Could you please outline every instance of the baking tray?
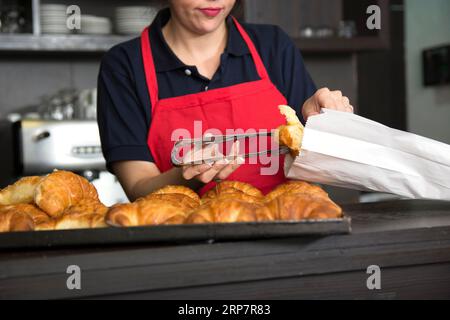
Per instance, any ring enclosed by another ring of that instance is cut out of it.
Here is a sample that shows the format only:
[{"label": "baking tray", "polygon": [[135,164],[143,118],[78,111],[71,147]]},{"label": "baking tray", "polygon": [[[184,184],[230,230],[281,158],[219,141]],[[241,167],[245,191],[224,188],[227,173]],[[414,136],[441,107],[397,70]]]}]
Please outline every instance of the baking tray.
[{"label": "baking tray", "polygon": [[344,217],[340,219],[320,220],[259,222],[243,223],[213,224],[181,225],[171,225],[123,228],[86,229],[68,230],[0,233],[0,249],[48,248],[90,246],[163,243],[173,243],[203,241],[230,241],[256,239],[311,236],[320,236],[336,234],[346,234],[351,232],[351,217]]}]

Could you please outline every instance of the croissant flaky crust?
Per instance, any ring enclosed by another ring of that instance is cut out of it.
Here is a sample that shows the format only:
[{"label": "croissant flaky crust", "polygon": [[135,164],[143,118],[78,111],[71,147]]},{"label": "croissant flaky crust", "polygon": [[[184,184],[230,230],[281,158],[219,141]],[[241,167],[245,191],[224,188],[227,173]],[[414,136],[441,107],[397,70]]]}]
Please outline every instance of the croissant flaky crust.
[{"label": "croissant flaky crust", "polygon": [[152,193],[129,204],[121,204],[113,206],[108,212],[106,216],[106,221],[109,225],[116,226],[126,226],[124,227],[151,225],[178,224],[184,223],[189,213],[200,205],[200,198],[194,191],[186,187],[180,186],[168,186]]},{"label": "croissant flaky crust", "polygon": [[34,230],[34,223],[32,218],[27,214],[15,211],[8,211],[0,214],[0,232],[28,231]]},{"label": "croissant flaky crust", "polygon": [[313,195],[301,193],[286,193],[269,202],[266,206],[275,217],[276,220],[289,221],[332,219],[342,217],[342,211],[340,207],[330,200],[329,200]]},{"label": "croissant flaky crust", "polygon": [[156,195],[157,195],[178,194],[186,196],[199,203],[200,205],[200,198],[198,194],[190,188],[182,186],[177,186],[169,185],[167,186],[162,188],[150,194],[149,196]]},{"label": "croissant flaky crust", "polygon": [[107,224],[113,226],[119,226],[126,227],[152,225],[177,224],[182,224],[185,220],[189,209],[181,204],[165,200],[157,199],[153,199],[149,200],[139,200],[133,203],[127,204],[119,204],[112,207],[108,212],[106,219]]},{"label": "croissant flaky crust", "polygon": [[57,230],[80,229],[98,228],[107,227],[105,220],[105,216],[108,210],[108,208],[98,201],[90,199],[85,199],[67,209],[66,209],[60,217],[51,219],[45,222],[36,225],[35,230]]},{"label": "croissant flaky crust", "polygon": [[99,202],[94,200],[82,200],[77,204],[65,210],[61,216],[57,218],[51,217],[34,205],[30,204],[22,204],[7,206],[0,206],[0,232],[19,231],[46,230],[60,230],[71,229],[94,228],[107,227],[104,218],[108,208]]},{"label": "croissant flaky crust", "polygon": [[[26,231],[34,230],[35,225],[35,221],[32,215],[33,211],[37,211],[39,210],[32,205],[26,204],[21,204],[19,205],[0,206],[0,232]],[[39,221],[39,213],[36,217],[36,221]]]},{"label": "croissant flaky crust", "polygon": [[328,195],[323,189],[316,185],[310,184],[306,182],[302,181],[289,181],[287,182],[276,187],[276,188],[266,195],[265,200],[267,202],[271,201],[283,194],[292,193],[302,193],[316,196],[326,198],[324,199],[329,199]]},{"label": "croissant flaky crust", "polygon": [[38,176],[32,176],[28,177],[24,177],[13,184],[5,188],[0,191],[0,205],[7,205],[24,204],[33,203],[34,199],[35,192],[38,185],[41,182],[42,178]]},{"label": "croissant flaky crust", "polygon": [[279,108],[281,114],[285,116],[287,125],[283,125],[278,128],[275,132],[275,138],[281,146],[287,146],[291,151],[292,156],[297,157],[300,153],[303,137],[304,127],[297,116],[295,110],[288,106],[282,105]]},{"label": "croissant flaky crust", "polygon": [[99,201],[97,192],[94,186],[85,179],[73,173],[65,171],[56,171],[44,177],[26,177],[0,191],[0,199],[3,205],[0,205],[0,232],[16,231],[45,230],[74,229],[81,228],[94,228],[106,226],[104,218],[108,209]]},{"label": "croissant flaky crust", "polygon": [[187,224],[218,223],[254,222],[270,221],[275,219],[274,217],[268,208],[261,204],[247,202],[231,198],[217,198],[203,205],[189,215],[186,221]]},{"label": "croissant flaky crust", "polygon": [[47,214],[32,204],[14,204],[16,205],[0,206],[0,232],[19,231],[29,231],[34,230],[35,226],[39,224],[48,222],[50,218]]},{"label": "croissant flaky crust", "polygon": [[200,204],[200,199],[196,200],[193,199],[187,196],[186,196],[179,194],[151,194],[137,201],[141,202],[162,201],[164,201],[170,203],[176,203],[184,208],[184,209],[189,210],[193,209],[199,206]]},{"label": "croissant flaky crust", "polygon": [[75,205],[83,199],[90,199],[98,201],[98,195],[95,187],[84,178],[71,172],[65,171],[56,171],[41,180],[36,189],[34,200],[37,206],[54,218],[61,216],[64,211],[71,206]]},{"label": "croissant flaky crust", "polygon": [[265,199],[266,205],[277,220],[295,220],[320,219],[332,219],[342,217],[342,209],[332,201],[324,190],[318,186],[302,181],[289,181],[277,187],[267,195]]},{"label": "croissant flaky crust", "polygon": [[20,204],[12,206],[13,210],[14,210],[28,214],[33,220],[35,225],[49,221],[51,219],[50,216],[36,206],[32,204]]},{"label": "croissant flaky crust", "polygon": [[63,215],[67,215],[88,214],[93,214],[105,216],[108,210],[108,208],[99,201],[91,199],[84,199],[82,200],[76,204],[68,208],[64,211]]},{"label": "croissant flaky crust", "polygon": [[202,198],[202,204],[208,203],[210,201],[220,197],[229,196],[234,198],[240,200],[253,203],[257,203],[262,201],[264,196],[260,190],[247,183],[240,182],[236,181],[223,181],[223,182],[216,184],[216,186],[204,194]]},{"label": "croissant flaky crust", "polygon": [[37,225],[34,230],[39,231],[62,230],[87,229],[100,228],[108,227],[106,223],[105,224],[104,216],[100,215],[90,214],[79,214],[75,215],[68,215]]}]

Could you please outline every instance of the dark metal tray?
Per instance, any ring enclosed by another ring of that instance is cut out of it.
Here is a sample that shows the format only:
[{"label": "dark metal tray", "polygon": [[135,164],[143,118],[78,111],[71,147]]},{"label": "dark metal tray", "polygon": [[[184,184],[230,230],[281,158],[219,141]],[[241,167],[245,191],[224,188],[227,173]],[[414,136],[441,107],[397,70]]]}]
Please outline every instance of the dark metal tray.
[{"label": "dark metal tray", "polygon": [[319,236],[337,234],[346,234],[351,232],[351,217],[345,217],[341,219],[325,220],[314,220],[289,222],[279,221],[273,222],[217,224],[182,225],[171,225],[127,228],[83,229],[75,230],[41,231],[22,232],[0,233],[0,249],[42,248],[88,246],[133,244],[187,242],[194,241],[223,241],[290,237],[313,236]]}]

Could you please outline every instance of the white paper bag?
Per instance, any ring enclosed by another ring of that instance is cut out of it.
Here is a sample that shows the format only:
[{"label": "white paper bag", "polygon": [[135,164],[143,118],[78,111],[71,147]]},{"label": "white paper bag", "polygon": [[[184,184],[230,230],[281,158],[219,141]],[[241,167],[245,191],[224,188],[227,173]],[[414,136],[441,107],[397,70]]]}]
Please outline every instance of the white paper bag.
[{"label": "white paper bag", "polygon": [[291,179],[295,179],[359,190],[386,192],[409,198],[424,199],[450,200],[450,145],[409,133],[393,129],[378,123],[356,115],[325,109],[323,113],[309,118],[305,128],[301,154],[295,160],[290,157],[286,157],[285,170],[286,176]]}]

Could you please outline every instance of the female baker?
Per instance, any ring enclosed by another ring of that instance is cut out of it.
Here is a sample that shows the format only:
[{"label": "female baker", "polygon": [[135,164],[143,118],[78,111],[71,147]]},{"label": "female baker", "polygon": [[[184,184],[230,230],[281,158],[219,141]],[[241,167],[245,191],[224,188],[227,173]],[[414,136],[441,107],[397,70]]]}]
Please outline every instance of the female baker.
[{"label": "female baker", "polygon": [[230,14],[237,0],[168,0],[169,7],[160,11],[151,25],[143,31],[141,37],[120,44],[111,49],[102,60],[98,82],[98,119],[103,151],[108,167],[118,178],[131,201],[165,185],[185,185],[203,192],[214,185],[215,181],[225,179],[248,182],[266,192],[284,181],[282,166],[274,175],[260,175],[261,164],[242,163],[242,157],[235,157],[233,161],[219,161],[176,168],[171,165],[171,153],[174,143],[172,136],[175,130],[187,130],[195,139],[194,126],[200,123],[203,131],[213,128],[224,133],[229,129],[273,130],[286,122],[279,112],[278,105],[288,104],[302,114],[304,119],[319,113],[322,107],[350,112],[354,109],[347,98],[339,91],[330,91],[326,87],[317,91],[304,65],[300,52],[286,34],[279,27],[265,25],[241,24]]}]

